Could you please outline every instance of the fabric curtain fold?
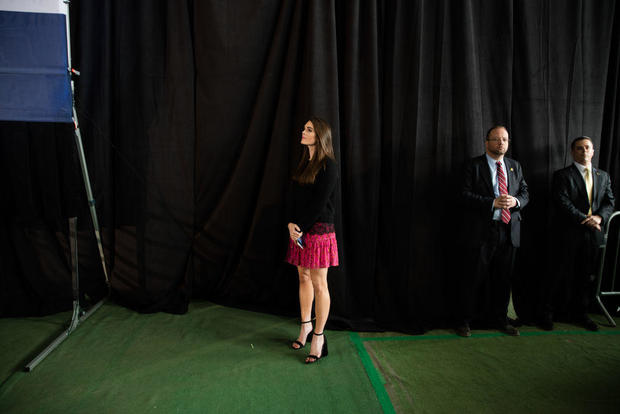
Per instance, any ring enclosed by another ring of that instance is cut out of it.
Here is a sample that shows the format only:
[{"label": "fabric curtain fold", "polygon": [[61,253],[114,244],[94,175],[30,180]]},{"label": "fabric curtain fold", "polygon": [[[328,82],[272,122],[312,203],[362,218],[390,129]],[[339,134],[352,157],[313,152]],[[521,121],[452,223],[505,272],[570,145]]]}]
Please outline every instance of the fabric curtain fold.
[{"label": "fabric curtain fold", "polygon": [[[620,11],[613,0],[567,2],[563,1],[333,1],[145,1],[72,2],[74,64],[83,74],[77,81],[77,104],[116,300],[140,312],[185,312],[192,296],[234,306],[292,315],[297,313],[297,270],[284,263],[287,239],[284,206],[288,182],[301,153],[301,128],[312,114],[326,119],[332,126],[341,182],[337,199],[336,229],[341,265],[329,271],[332,304],[331,326],[356,329],[395,329],[413,333],[451,322],[455,291],[462,264],[458,201],[461,166],[468,158],[484,153],[484,132],[494,124],[506,124],[512,137],[509,156],[521,162],[533,201],[523,210],[522,246],[518,254],[513,297],[518,315],[534,319],[539,311],[543,281],[551,266],[551,234],[546,233],[551,217],[550,182],[553,172],[571,162],[569,140],[578,135],[592,136],[596,148],[595,165],[611,174],[614,191],[619,194],[620,90]],[[69,129],[59,136],[52,152],[40,140],[51,132],[27,124],[1,123],[2,177],[8,201],[3,205],[2,268],[2,315],[45,313],[70,307],[70,292],[54,288],[46,298],[40,287],[71,284],[60,222],[77,210],[87,235],[89,221],[79,180],[76,185]],[[100,280],[92,238],[85,235],[85,278]],[[25,252],[42,260],[27,263]],[[41,177],[56,177],[53,187]]]}]

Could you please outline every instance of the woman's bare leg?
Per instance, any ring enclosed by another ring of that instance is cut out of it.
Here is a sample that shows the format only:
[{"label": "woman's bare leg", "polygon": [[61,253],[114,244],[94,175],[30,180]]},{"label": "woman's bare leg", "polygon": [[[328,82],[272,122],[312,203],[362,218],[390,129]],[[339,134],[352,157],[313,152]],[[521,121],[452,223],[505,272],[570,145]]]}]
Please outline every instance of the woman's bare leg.
[{"label": "woman's bare leg", "polygon": [[[299,296],[301,316],[301,321],[311,321],[312,305],[314,298],[314,291],[312,282],[310,269],[298,266],[299,282]],[[300,343],[305,343],[307,336],[313,329],[312,323],[301,324],[299,337],[297,339]],[[295,349],[299,349],[299,345],[295,343],[292,345]]]},{"label": "woman's bare leg", "polygon": [[[328,268],[320,268],[318,269],[310,269],[310,275],[314,292],[315,306],[315,311],[316,319],[314,332],[318,333],[322,333],[325,327],[328,318],[330,307],[330,296],[328,288],[327,278]],[[317,356],[321,356],[321,352],[324,341],[324,336],[313,336],[312,346],[311,344],[310,354]]]}]

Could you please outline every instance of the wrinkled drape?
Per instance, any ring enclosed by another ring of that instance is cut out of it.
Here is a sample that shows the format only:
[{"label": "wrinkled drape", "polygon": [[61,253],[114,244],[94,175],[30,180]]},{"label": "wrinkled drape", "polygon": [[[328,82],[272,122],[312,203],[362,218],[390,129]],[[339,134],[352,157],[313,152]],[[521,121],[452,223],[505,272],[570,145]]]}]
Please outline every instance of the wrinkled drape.
[{"label": "wrinkled drape", "polygon": [[[283,262],[287,239],[283,202],[289,178],[300,154],[300,129],[311,114],[331,122],[341,181],[338,190],[336,228],[342,265],[329,271],[332,325],[361,329],[390,328],[414,332],[444,323],[451,316],[455,282],[460,274],[459,245],[458,181],[463,161],[484,152],[484,133],[492,124],[506,124],[512,136],[509,156],[522,162],[532,201],[523,212],[522,247],[518,254],[513,296],[519,315],[533,318],[540,304],[540,288],[550,266],[550,183],[552,172],[572,162],[568,146],[573,136],[590,135],[596,147],[595,165],[609,172],[618,195],[620,124],[620,11],[614,1],[314,1],[161,1],[116,2],[72,2],[74,63],[83,73],[77,82],[77,104],[116,300],[139,311],[184,312],[191,296],[236,306],[292,314],[297,310],[296,270]],[[3,204],[2,273],[3,295],[3,315],[46,312],[39,304],[51,302],[41,286],[69,278],[63,231],[70,208],[50,210],[47,205],[70,204],[83,218],[84,237],[88,238],[88,221],[70,136],[42,130],[35,140],[21,137],[33,126],[3,123],[2,128],[2,178],[10,202]],[[102,279],[93,247],[86,243],[86,279]],[[69,306],[68,294],[58,288],[56,306]],[[20,163],[20,159],[46,158],[44,163]],[[20,259],[26,248],[39,261]],[[40,177],[55,177],[55,188]]]}]

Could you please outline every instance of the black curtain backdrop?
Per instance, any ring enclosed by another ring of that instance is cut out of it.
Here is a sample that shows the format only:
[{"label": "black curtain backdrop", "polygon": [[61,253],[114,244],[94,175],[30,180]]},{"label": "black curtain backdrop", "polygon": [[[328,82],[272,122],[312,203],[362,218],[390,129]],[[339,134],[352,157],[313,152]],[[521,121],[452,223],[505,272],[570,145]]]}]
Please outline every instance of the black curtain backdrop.
[{"label": "black curtain backdrop", "polygon": [[[341,265],[329,271],[332,306],[330,326],[358,329],[395,329],[413,333],[450,322],[456,277],[460,277],[458,181],[463,161],[484,152],[484,132],[495,123],[507,124],[512,138],[509,156],[522,162],[532,201],[524,211],[514,293],[516,310],[524,319],[534,318],[540,304],[540,288],[550,267],[550,184],[553,171],[571,163],[569,141],[580,134],[594,137],[596,166],[610,173],[615,195],[620,194],[620,9],[614,0],[460,1],[131,1],[71,2],[74,64],[83,74],[77,81],[77,105],[115,299],[139,312],[186,312],[189,298],[204,298],[223,304],[293,315],[298,311],[296,270],[283,262],[287,240],[283,209],[286,185],[301,152],[300,130],[311,114],[330,121],[340,170],[336,224]],[[66,217],[80,216],[81,273],[88,294],[96,298],[106,294],[69,125],[0,123],[3,191],[1,244],[1,314],[5,316],[42,314],[70,307],[70,275],[67,252]]]}]

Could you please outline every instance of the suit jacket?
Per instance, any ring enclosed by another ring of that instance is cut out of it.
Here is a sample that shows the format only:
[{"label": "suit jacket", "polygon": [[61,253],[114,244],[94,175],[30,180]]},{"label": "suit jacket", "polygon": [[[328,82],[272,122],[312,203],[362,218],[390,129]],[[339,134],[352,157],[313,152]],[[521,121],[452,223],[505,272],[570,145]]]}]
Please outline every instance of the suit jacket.
[{"label": "suit jacket", "polygon": [[[491,172],[487,161],[486,154],[471,159],[465,168],[461,192],[461,199],[464,213],[461,243],[474,247],[479,247],[487,238],[493,219],[493,202],[496,197],[493,190]],[[521,165],[515,160],[504,157],[504,161],[506,168],[508,184],[508,193],[519,200],[519,205],[510,209],[511,217],[510,223],[511,229],[511,242],[514,247],[520,247],[520,237],[521,211],[527,204],[529,200],[528,187],[523,175]]]},{"label": "suit jacket", "polygon": [[[571,240],[580,232],[591,232],[595,235],[594,240],[599,245],[603,240],[603,231],[597,231],[580,224],[586,218],[590,206],[584,179],[577,167],[572,163],[571,165],[555,172],[553,176],[552,192],[556,215],[556,231],[559,232],[558,236],[565,240]],[[592,214],[601,216],[603,220],[601,226],[603,230],[614,209],[614,200],[609,175],[604,171],[592,168],[593,188]]]}]

